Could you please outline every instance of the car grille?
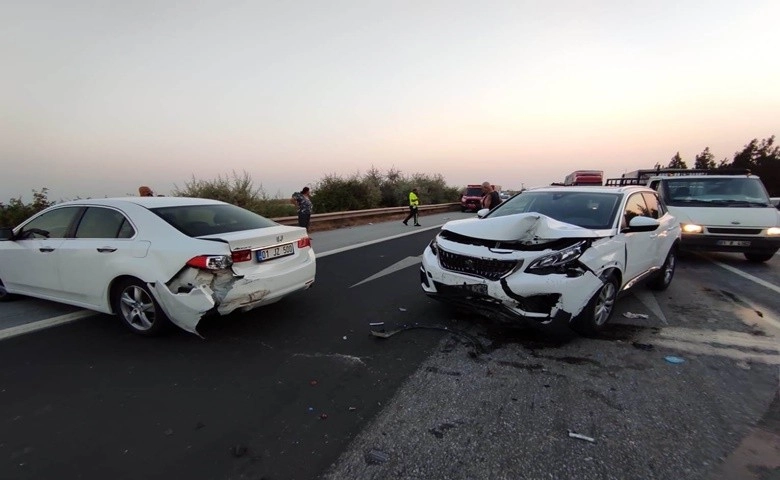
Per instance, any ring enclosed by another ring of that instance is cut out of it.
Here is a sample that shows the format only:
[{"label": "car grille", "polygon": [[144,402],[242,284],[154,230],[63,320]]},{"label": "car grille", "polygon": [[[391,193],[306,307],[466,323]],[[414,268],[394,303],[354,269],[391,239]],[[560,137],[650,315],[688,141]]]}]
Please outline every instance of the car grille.
[{"label": "car grille", "polygon": [[708,227],[707,229],[709,233],[718,234],[725,234],[748,235],[758,235],[763,231],[760,229],[750,229],[728,228],[718,228]]},{"label": "car grille", "polygon": [[500,260],[479,258],[451,253],[440,249],[439,252],[439,260],[442,267],[447,270],[483,278],[494,281],[499,279],[510,272],[518,266],[518,261],[512,260]]}]

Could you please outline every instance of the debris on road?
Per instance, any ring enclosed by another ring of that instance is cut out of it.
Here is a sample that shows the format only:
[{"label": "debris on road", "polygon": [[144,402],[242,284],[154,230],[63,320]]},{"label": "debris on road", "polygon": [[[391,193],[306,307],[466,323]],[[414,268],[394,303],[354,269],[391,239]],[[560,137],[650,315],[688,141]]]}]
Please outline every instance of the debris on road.
[{"label": "debris on road", "polygon": [[326,413],[322,413],[320,416],[320,419],[323,420],[327,420],[328,416]]},{"label": "debris on road", "polygon": [[230,452],[233,457],[238,458],[245,456],[248,451],[248,449],[246,446],[238,444],[239,445],[234,445],[230,447]]},{"label": "debris on road", "polygon": [[747,360],[741,360],[735,363],[740,368],[741,368],[745,370],[750,370],[751,368]]},{"label": "debris on road", "polygon": [[622,314],[625,318],[634,319],[647,319],[650,317],[646,314],[639,314],[630,312],[626,312]]},{"label": "debris on road", "polygon": [[675,356],[666,356],[665,359],[668,363],[675,364],[681,364],[685,362],[685,359]]},{"label": "debris on road", "polygon": [[592,443],[595,443],[595,439],[569,430],[568,435],[569,437],[585,441]]},{"label": "debris on road", "polygon": [[632,342],[632,345],[636,348],[645,351],[650,351],[654,350],[654,346],[652,344],[648,344],[637,342]]},{"label": "debris on road", "polygon": [[315,379],[314,379],[310,381],[310,385],[313,386],[314,386],[318,385],[318,381]]},{"label": "debris on road", "polygon": [[169,436],[173,435],[174,432],[173,429],[168,429],[163,433],[167,436]]},{"label": "debris on road", "polygon": [[408,311],[407,310],[406,308],[401,307],[400,306],[399,311],[404,312]]},{"label": "debris on road", "polygon": [[376,465],[386,463],[389,459],[389,455],[382,451],[376,449],[372,449],[367,453],[365,457],[366,463],[372,465]]},{"label": "debris on road", "polygon": [[357,408],[353,406],[349,406],[351,407],[348,407],[348,411],[353,412],[351,411],[356,411],[357,409]]},{"label": "debris on road", "polygon": [[405,331],[417,329],[424,329],[444,331],[461,337],[467,340],[474,348],[477,354],[485,353],[485,349],[479,341],[478,339],[462,331],[451,329],[445,326],[427,325],[420,325],[416,323],[411,325],[404,324],[394,330],[386,331],[384,322],[377,322],[375,323],[370,323],[370,334],[376,337],[386,339],[398,333]]},{"label": "debris on road", "polygon": [[343,338],[342,336],[343,340],[347,340],[347,336],[343,336]]}]

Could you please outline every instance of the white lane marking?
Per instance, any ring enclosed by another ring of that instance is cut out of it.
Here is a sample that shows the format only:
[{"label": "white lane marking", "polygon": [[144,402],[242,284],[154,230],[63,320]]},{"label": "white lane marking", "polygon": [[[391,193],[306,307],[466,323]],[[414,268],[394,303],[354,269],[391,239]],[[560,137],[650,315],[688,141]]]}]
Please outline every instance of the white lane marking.
[{"label": "white lane marking", "polygon": [[664,325],[668,325],[669,324],[655,296],[652,292],[642,289],[638,289],[634,294],[647,308],[661,320]]},{"label": "white lane marking", "polygon": [[67,314],[38,321],[5,329],[0,331],[0,340],[2,340],[39,330],[61,325],[92,316],[98,315],[98,312],[87,310],[82,310]]},{"label": "white lane marking", "polygon": [[423,255],[413,257],[408,257],[361,281],[349,287],[352,288],[388,275],[420,263]]},{"label": "white lane marking", "polygon": [[339,253],[387,241],[405,237],[406,236],[413,235],[420,232],[438,229],[444,224],[433,225],[435,226],[421,228],[417,228],[413,231],[379,239],[364,242],[356,244],[338,248],[320,253],[315,252],[316,259]]},{"label": "white lane marking", "polygon": [[759,278],[742,271],[736,268],[718,261],[710,258],[708,258],[711,262],[725,269],[742,277],[767,288],[774,291],[780,295],[780,287],[777,286],[771,283]]},{"label": "white lane marking", "polygon": [[768,350],[780,354],[780,342],[777,338],[768,336],[759,336],[748,333],[725,330],[702,330],[679,327],[664,327],[655,335],[666,339],[698,343],[705,343],[733,347],[738,347]]}]

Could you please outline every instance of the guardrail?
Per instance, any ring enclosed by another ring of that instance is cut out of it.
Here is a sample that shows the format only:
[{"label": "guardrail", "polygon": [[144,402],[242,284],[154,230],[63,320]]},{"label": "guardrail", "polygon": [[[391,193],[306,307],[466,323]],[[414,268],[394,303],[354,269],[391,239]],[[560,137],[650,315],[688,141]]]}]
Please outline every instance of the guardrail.
[{"label": "guardrail", "polygon": [[[379,221],[387,221],[395,219],[403,220],[409,211],[408,207],[390,207],[385,208],[336,212],[316,214],[311,215],[309,231],[319,231],[358,225]],[[439,213],[460,210],[460,203],[451,203],[428,205],[421,205],[418,210],[420,215]],[[285,216],[271,219],[281,224],[296,226],[298,222],[298,216]]]}]

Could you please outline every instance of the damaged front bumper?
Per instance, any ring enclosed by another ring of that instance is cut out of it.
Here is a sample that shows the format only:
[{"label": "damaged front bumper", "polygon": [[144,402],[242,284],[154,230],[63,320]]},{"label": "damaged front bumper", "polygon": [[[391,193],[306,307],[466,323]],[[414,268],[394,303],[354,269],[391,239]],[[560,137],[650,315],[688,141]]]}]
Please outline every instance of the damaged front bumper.
[{"label": "damaged front bumper", "polygon": [[427,248],[424,254],[420,274],[421,287],[426,294],[433,298],[470,310],[487,317],[507,322],[521,322],[545,326],[566,325],[583,310],[591,298],[604,282],[588,269],[577,276],[568,276],[564,274],[555,274],[537,275],[516,271],[497,280],[490,280],[443,269],[431,249]]},{"label": "damaged front bumper", "polygon": [[203,270],[190,267],[183,268],[171,281],[150,284],[150,288],[157,301],[172,323],[189,332],[197,334],[197,326],[201,319],[208,314],[227,315],[237,310],[246,311],[273,303],[294,292],[307,289],[315,282],[316,267],[312,257],[312,261],[306,263],[293,270],[286,270],[283,274],[259,277],[236,276],[231,269],[221,270]]}]

